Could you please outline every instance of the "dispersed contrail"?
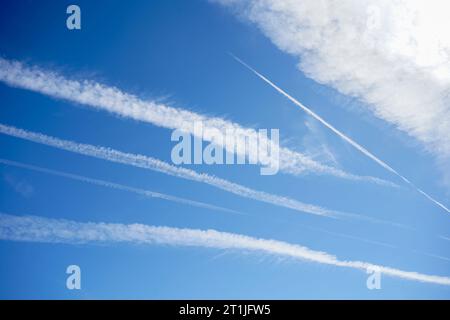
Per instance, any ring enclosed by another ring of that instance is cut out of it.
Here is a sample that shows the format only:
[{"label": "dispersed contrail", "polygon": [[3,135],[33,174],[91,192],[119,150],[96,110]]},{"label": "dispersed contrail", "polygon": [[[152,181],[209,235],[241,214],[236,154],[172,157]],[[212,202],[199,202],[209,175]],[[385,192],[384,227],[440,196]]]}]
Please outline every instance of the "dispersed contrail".
[{"label": "dispersed contrail", "polygon": [[308,114],[317,120],[334,133],[355,148],[360,152],[375,162],[386,170],[394,174],[403,180],[407,184],[414,188],[414,189],[436,205],[443,209],[450,214],[450,209],[413,184],[413,183],[386,163],[377,157],[365,148],[343,133],[337,129],[314,112],[286,92],[266,77],[239,58],[232,54],[230,55],[241,64],[248,69],[273,88]]},{"label": "dispersed contrail", "polygon": [[244,235],[218,231],[210,229],[206,230],[147,225],[141,224],[130,224],[79,222],[70,220],[56,219],[34,216],[18,216],[0,213],[0,240],[51,243],[74,244],[83,244],[100,243],[104,244],[127,243],[146,245],[165,245],[210,248],[212,249],[244,251],[267,254],[299,260],[340,267],[350,268],[363,271],[370,270],[375,270],[385,275],[412,281],[450,286],[450,277],[424,274],[412,271],[407,271],[360,261],[340,260],[333,255],[324,252],[313,250],[303,246],[276,240],[256,238]]},{"label": "dispersed contrail", "polygon": [[98,179],[91,178],[75,174],[68,173],[50,169],[5,159],[0,158],[0,164],[3,164],[29,170],[66,178],[91,184],[133,193],[147,197],[161,199],[169,201],[193,206],[207,209],[220,211],[237,214],[244,214],[238,211],[214,205],[206,203],[178,197],[153,191],[136,188],[120,184]]},{"label": "dispersed contrail", "polygon": [[304,203],[291,198],[276,195],[252,189],[236,183],[211,175],[203,173],[199,173],[193,170],[175,166],[161,160],[143,155],[127,153],[109,148],[105,147],[89,145],[61,139],[1,124],[0,125],[0,133],[22,139],[64,150],[109,161],[151,170],[180,178],[207,184],[239,196],[306,213],[323,216],[332,217],[337,217],[343,213],[313,205]]},{"label": "dispersed contrail", "polygon": [[[218,117],[207,116],[184,109],[176,108],[155,102],[142,100],[117,88],[86,80],[81,81],[68,79],[58,73],[34,67],[29,67],[20,62],[7,60],[0,57],[0,81],[12,86],[44,94],[54,98],[62,99],[94,108],[98,110],[102,110],[128,118],[152,124],[166,129],[180,129],[206,141],[213,142],[214,132],[218,130],[223,133],[234,133],[235,146],[226,144],[222,147],[232,154],[236,153],[240,155],[256,156],[258,152],[258,147],[252,144],[247,145],[239,139],[239,133],[243,133],[247,136],[257,137],[257,132],[254,128],[244,127],[237,123]],[[366,181],[385,186],[397,186],[392,183],[376,177],[355,175],[344,171],[318,162],[304,154],[284,147],[279,147],[279,168],[281,172],[293,175],[300,175],[308,171],[318,174],[325,174],[355,181]],[[200,121],[203,125],[203,136],[199,135],[193,124]]]}]

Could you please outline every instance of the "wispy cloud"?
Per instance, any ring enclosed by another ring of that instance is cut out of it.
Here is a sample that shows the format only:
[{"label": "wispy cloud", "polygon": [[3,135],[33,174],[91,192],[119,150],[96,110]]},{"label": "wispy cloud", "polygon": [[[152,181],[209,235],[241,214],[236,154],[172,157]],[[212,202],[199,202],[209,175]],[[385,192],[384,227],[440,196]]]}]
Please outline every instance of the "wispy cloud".
[{"label": "wispy cloud", "polygon": [[[70,80],[57,73],[33,67],[27,67],[23,63],[0,58],[0,80],[9,85],[38,92],[53,97],[67,100],[110,112],[118,115],[153,124],[157,126],[172,129],[180,129],[195,136],[199,134],[194,128],[194,123],[199,122],[203,123],[203,140],[212,141],[216,131],[243,133],[247,136],[257,137],[257,131],[218,117],[210,117],[179,108],[175,108],[151,101],[144,101],[133,95],[123,92],[117,88],[86,80],[82,81]],[[327,165],[319,163],[303,154],[280,146],[280,171],[288,174],[297,175],[307,172],[330,175],[341,178],[360,181],[368,181],[383,185],[393,185],[391,183],[375,177],[355,175]],[[242,155],[253,155],[257,160],[258,149],[256,145],[247,145],[235,135],[236,146],[224,145],[225,149],[231,153],[236,153]]]},{"label": "wispy cloud", "polygon": [[327,121],[286,92],[266,77],[261,74],[239,58],[233,55],[233,58],[250,70],[260,78],[267,83],[277,91],[288,99],[331,131],[336,135],[351,145],[351,146],[386,170],[392,173],[402,179],[406,183],[428,199],[429,200],[449,213],[450,211],[445,205],[435,199],[419,188],[408,179],[402,175],[385,162],[376,156],[364,147],[337,129]]},{"label": "wispy cloud", "polygon": [[206,203],[183,198],[157,192],[132,187],[120,184],[98,179],[91,178],[83,176],[35,166],[14,161],[0,158],[0,164],[3,164],[20,168],[53,175],[70,179],[95,185],[101,186],[118,190],[130,192],[150,198],[155,198],[202,208],[238,214],[242,214],[242,213],[234,210]]},{"label": "wispy cloud", "polygon": [[199,173],[193,170],[173,165],[157,159],[143,155],[127,153],[104,147],[78,143],[72,141],[64,140],[38,133],[28,131],[10,126],[0,124],[0,133],[22,139],[68,151],[105,160],[155,171],[180,178],[207,184],[239,196],[255,200],[298,211],[322,216],[337,217],[345,214],[340,212],[301,202],[291,198],[286,197],[255,190],[233,182],[211,175],[203,173]]},{"label": "wispy cloud", "polygon": [[129,243],[145,245],[166,245],[211,248],[225,250],[235,250],[264,253],[280,257],[329,265],[333,266],[350,268],[364,271],[368,269],[378,270],[385,275],[409,280],[442,285],[450,285],[450,278],[445,276],[429,275],[411,271],[407,271],[360,261],[340,260],[336,257],[325,252],[312,250],[306,247],[276,240],[256,238],[248,236],[212,230],[205,230],[133,224],[97,223],[85,223],[68,220],[47,218],[34,216],[17,216],[5,214],[0,214],[0,240],[74,244],[99,243]]}]

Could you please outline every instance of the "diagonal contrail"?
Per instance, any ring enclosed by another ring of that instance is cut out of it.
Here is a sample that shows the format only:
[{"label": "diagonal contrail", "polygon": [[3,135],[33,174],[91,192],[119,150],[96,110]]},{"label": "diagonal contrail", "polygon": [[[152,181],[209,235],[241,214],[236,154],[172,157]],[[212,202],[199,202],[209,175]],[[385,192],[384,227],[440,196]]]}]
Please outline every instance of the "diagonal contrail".
[{"label": "diagonal contrail", "polygon": [[438,201],[422,190],[416,186],[410,181],[386,163],[377,157],[365,148],[343,133],[337,129],[313,111],[304,105],[296,99],[283,90],[270,80],[264,76],[242,60],[234,55],[230,53],[231,56],[238,62],[244,66],[251,71],[268,84],[278,92],[284,96],[308,114],[317,120],[334,133],[345,141],[351,145],[360,152],[375,162],[386,170],[394,174],[402,179],[406,183],[412,187],[421,194],[436,205],[440,207],[450,214],[450,210],[445,205]]},{"label": "diagonal contrail", "polygon": [[201,202],[174,196],[153,191],[136,188],[116,183],[98,179],[91,178],[75,174],[68,173],[18,162],[0,158],[0,164],[3,164],[20,168],[62,177],[87,183],[133,193],[147,197],[161,199],[173,202],[214,210],[238,214],[243,214],[243,213],[230,209]]},{"label": "diagonal contrail", "polygon": [[193,170],[173,165],[155,158],[150,157],[143,155],[128,153],[109,148],[74,142],[53,137],[1,124],[0,125],[0,133],[18,138],[53,147],[59,149],[122,164],[133,166],[158,172],[177,177],[206,184],[245,198],[251,199],[278,206],[295,210],[300,212],[336,218],[347,214],[340,212],[301,202],[294,199],[265,192],[252,189],[242,185],[211,175],[197,172]]}]

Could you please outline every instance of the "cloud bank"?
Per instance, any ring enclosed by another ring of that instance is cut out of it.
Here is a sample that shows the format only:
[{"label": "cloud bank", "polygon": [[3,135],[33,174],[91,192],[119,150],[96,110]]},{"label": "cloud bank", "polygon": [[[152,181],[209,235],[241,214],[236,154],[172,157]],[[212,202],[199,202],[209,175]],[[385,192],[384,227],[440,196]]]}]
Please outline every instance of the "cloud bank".
[{"label": "cloud bank", "polygon": [[0,213],[0,240],[74,244],[95,243],[131,243],[147,245],[166,245],[240,250],[256,252],[291,258],[297,260],[308,261],[333,266],[350,268],[364,271],[368,269],[379,270],[382,274],[408,280],[450,286],[450,277],[423,274],[411,271],[406,271],[359,261],[348,261],[340,260],[334,256],[327,253],[313,250],[306,247],[275,240],[261,239],[243,235],[211,230],[205,230],[146,225],[142,224],[89,223],[84,223],[60,219],[52,219],[34,216],[17,216]]},{"label": "cloud bank", "polygon": [[238,15],[256,24],[262,31],[279,49],[298,58],[298,68],[311,78],[322,84],[329,85],[344,94],[361,99],[374,115],[386,121],[421,142],[427,151],[433,153],[446,171],[450,168],[450,38],[448,34],[450,23],[448,16],[450,5],[447,0],[342,0],[338,1],[330,0],[215,0],[223,5],[231,7]]}]

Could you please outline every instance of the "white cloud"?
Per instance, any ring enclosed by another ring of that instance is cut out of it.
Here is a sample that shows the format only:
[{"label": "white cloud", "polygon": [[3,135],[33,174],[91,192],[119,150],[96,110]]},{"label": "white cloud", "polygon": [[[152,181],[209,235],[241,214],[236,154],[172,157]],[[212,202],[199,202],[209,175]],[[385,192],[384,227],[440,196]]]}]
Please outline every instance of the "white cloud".
[{"label": "white cloud", "polygon": [[450,161],[450,20],[447,15],[450,10],[450,3],[445,0],[302,0],[215,0],[235,9],[236,13],[255,23],[272,42],[282,50],[298,58],[298,67],[308,76],[320,83],[331,86],[344,94],[359,98],[378,117],[387,121],[421,142],[428,151],[433,153],[448,172]]},{"label": "white cloud", "polygon": [[[243,132],[247,136],[257,136],[256,129],[244,127],[236,123],[217,117],[210,117],[182,109],[172,107],[151,101],[144,101],[133,95],[125,93],[114,87],[109,87],[102,84],[86,80],[82,81],[70,80],[57,73],[33,67],[28,67],[21,63],[0,58],[0,80],[9,85],[38,92],[55,98],[59,98],[82,104],[133,119],[150,123],[162,127],[172,129],[179,129],[194,135],[198,134],[194,129],[194,122],[203,122],[203,139],[210,141],[217,129],[224,133],[228,131],[233,132]],[[361,180],[391,186],[391,183],[375,177],[355,175],[317,162],[303,154],[281,146],[279,155],[280,163],[280,171],[288,174],[299,175],[305,172],[311,172],[330,175],[346,179],[361,181]],[[224,146],[226,150],[232,153],[257,155],[258,149],[256,145],[250,145],[247,151],[244,143],[236,143],[236,151],[228,150],[229,146]]]},{"label": "white cloud", "polygon": [[444,285],[450,285],[450,277],[429,275],[411,271],[406,271],[365,262],[340,260],[336,257],[325,252],[317,251],[295,244],[274,240],[256,238],[248,236],[212,230],[205,230],[155,226],[140,224],[84,223],[60,219],[55,219],[33,216],[15,216],[0,213],[0,240],[72,244],[89,243],[133,243],[147,245],[158,245],[189,246],[219,249],[229,249],[253,252],[259,252],[272,255],[323,264],[360,270],[378,270],[385,275],[415,281]]}]

